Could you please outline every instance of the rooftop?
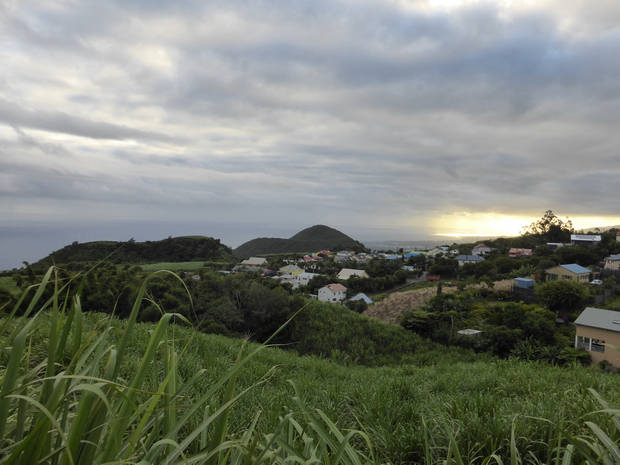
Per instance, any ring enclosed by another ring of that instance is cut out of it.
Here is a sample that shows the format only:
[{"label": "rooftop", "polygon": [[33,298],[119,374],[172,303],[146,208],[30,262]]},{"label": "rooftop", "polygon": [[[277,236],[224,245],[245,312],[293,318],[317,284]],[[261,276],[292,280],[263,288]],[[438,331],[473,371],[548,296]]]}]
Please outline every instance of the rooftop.
[{"label": "rooftop", "polygon": [[577,264],[566,264],[562,265],[558,265],[561,267],[575,274],[580,274],[589,273],[592,271],[591,270],[581,266]]},{"label": "rooftop", "polygon": [[585,326],[594,328],[610,330],[611,331],[620,332],[620,312],[591,307],[587,307],[575,321],[575,325]]}]

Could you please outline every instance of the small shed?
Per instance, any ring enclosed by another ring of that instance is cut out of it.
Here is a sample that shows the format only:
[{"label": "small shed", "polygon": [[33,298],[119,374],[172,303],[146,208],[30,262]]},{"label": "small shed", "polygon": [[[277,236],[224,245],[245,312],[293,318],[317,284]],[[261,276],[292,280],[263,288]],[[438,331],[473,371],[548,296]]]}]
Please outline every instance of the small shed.
[{"label": "small shed", "polygon": [[520,278],[514,278],[514,279],[513,283],[514,287],[524,289],[534,289],[534,285],[535,283],[534,279],[527,278],[523,278],[519,277]]}]

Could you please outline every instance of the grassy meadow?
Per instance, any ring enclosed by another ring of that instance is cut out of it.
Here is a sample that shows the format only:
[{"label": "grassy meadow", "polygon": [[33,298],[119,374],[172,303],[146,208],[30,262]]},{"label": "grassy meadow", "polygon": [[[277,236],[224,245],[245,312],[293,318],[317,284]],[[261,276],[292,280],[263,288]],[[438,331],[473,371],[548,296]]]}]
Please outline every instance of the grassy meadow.
[{"label": "grassy meadow", "polygon": [[[330,320],[328,306],[308,305],[288,324],[307,335],[299,347],[339,347],[331,359],[194,331],[180,316],[167,312],[157,324],[137,323],[146,287],[141,288],[128,319],[120,320],[105,314],[80,312],[80,296],[65,300],[62,285],[54,280],[51,268],[40,287],[33,287],[25,297],[31,301],[24,315],[9,314],[0,321],[0,463],[48,464],[161,463],[187,464],[322,463],[328,464],[553,463],[620,463],[616,442],[620,437],[618,411],[599,412],[604,406],[593,391],[612,404],[620,403],[620,377],[587,366],[556,367],[536,362],[500,360],[457,349],[442,349],[420,338],[400,340],[402,332],[383,324],[380,331],[365,317],[350,312],[350,320]],[[52,298],[43,300],[43,286],[57,286]],[[374,356],[383,362],[370,367],[358,363]],[[393,350],[409,351],[397,358],[387,356]],[[351,360],[359,352],[360,360]]]},{"label": "grassy meadow", "polygon": [[196,261],[192,262],[166,262],[150,264],[144,264],[139,267],[145,272],[149,273],[163,270],[178,271],[194,271],[202,268],[206,265],[204,261],[199,262]]},{"label": "grassy meadow", "polygon": [[13,278],[9,276],[0,276],[0,289],[4,289],[9,292],[14,296],[19,296],[21,289],[17,285],[17,284]]}]

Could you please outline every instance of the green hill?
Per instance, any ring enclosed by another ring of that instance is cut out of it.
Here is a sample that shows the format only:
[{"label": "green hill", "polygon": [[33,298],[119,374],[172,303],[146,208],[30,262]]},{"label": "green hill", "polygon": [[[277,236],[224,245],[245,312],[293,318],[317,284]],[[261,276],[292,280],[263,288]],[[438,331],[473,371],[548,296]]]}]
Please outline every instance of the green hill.
[{"label": "green hill", "polygon": [[221,243],[219,239],[201,236],[185,236],[155,241],[137,242],[132,239],[126,242],[102,241],[83,243],[75,242],[51,254],[32,265],[37,268],[46,268],[54,264],[64,264],[78,262],[95,262],[103,260],[113,263],[142,263],[165,262],[216,261],[227,261],[234,260],[231,248]]},{"label": "green hill", "polygon": [[351,249],[356,250],[365,248],[363,244],[357,241],[337,230],[323,225],[316,225],[303,230],[288,239],[278,238],[257,238],[247,242],[234,249],[234,254],[240,256],[252,256],[269,254],[290,253],[300,253],[315,252],[326,249],[334,251],[336,250]]}]

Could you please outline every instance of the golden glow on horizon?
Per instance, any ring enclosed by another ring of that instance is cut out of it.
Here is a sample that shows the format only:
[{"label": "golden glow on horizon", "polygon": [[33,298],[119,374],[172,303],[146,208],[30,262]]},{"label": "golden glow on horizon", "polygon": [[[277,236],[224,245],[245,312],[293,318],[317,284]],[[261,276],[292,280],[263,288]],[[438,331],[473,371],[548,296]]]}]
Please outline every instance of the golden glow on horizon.
[{"label": "golden glow on horizon", "polygon": [[[459,213],[461,214],[443,215],[430,221],[430,226],[433,230],[433,235],[453,237],[482,236],[517,236],[522,232],[523,228],[542,218],[542,213],[539,217],[529,216],[513,216],[490,213]],[[570,220],[575,230],[586,230],[598,227],[602,230],[609,227],[620,225],[620,217],[564,217],[557,215],[563,221]]]}]

